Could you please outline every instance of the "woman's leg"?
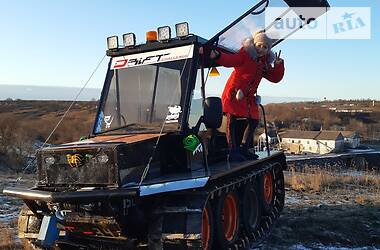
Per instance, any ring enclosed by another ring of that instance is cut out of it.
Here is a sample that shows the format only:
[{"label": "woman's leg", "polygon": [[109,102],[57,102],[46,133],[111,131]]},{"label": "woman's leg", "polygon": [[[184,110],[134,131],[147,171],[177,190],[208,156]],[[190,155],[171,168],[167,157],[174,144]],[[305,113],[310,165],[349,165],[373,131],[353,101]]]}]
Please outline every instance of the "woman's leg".
[{"label": "woman's leg", "polygon": [[227,113],[227,135],[226,133],[228,145],[231,151],[232,150],[237,148],[236,135],[236,125],[237,121],[236,120],[236,116],[233,115],[229,113]]},{"label": "woman's leg", "polygon": [[259,120],[247,118],[247,124],[248,122],[246,129],[245,129],[241,145],[241,150],[243,155],[248,158],[251,159],[256,159],[259,157],[255,154],[250,152],[249,149],[253,147],[254,132],[259,122]]},{"label": "woman's leg", "polygon": [[242,161],[246,160],[244,156],[240,153],[239,146],[237,139],[236,131],[237,129],[237,117],[229,113],[227,113],[227,132],[226,137],[227,135],[227,140],[230,151],[230,155],[229,157],[230,161]]}]

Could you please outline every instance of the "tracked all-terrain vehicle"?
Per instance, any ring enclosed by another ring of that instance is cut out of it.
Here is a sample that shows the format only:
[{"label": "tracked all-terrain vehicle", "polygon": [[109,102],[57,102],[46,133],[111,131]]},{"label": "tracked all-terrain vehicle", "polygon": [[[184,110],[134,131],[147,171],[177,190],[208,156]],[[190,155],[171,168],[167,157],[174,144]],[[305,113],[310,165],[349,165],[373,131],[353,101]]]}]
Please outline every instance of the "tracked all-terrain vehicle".
[{"label": "tracked all-terrain vehicle", "polygon": [[[108,69],[96,118],[91,136],[85,140],[41,149],[37,153],[37,185],[31,189],[5,188],[3,193],[21,198],[26,203],[19,216],[19,237],[31,245],[41,248],[80,249],[134,249],[138,248],[163,249],[175,248],[186,249],[237,249],[246,248],[268,236],[283,208],[285,195],[283,171],[286,167],[284,153],[271,151],[260,152],[257,161],[229,162],[226,136],[222,128],[223,118],[220,97],[206,97],[205,89],[208,69],[216,65],[208,59],[207,51],[215,47],[233,54],[240,46],[236,41],[235,30],[241,37],[242,25],[252,23],[250,35],[258,28],[265,9],[273,3],[277,7],[298,7],[302,4],[309,7],[328,7],[327,2],[318,0],[279,0],[274,1],[261,1],[210,40],[189,34],[187,23],[176,24],[176,38],[171,38],[170,27],[158,28],[158,40],[155,32],[148,32],[147,43],[136,45],[135,35],[131,33],[123,35],[124,47],[119,46],[117,37],[109,37],[107,54],[110,58]],[[284,40],[279,38],[275,44]],[[205,51],[200,54],[200,47]]]}]

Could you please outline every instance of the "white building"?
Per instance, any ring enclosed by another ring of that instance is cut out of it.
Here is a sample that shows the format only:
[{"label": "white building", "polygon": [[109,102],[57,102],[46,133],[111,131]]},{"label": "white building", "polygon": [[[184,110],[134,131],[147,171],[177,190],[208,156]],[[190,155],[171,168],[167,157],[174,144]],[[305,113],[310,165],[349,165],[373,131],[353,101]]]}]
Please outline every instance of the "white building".
[{"label": "white building", "polygon": [[[276,131],[274,130],[269,130],[268,133],[268,141],[270,145],[271,149],[273,147],[271,146],[278,144],[279,142],[278,136]],[[265,132],[261,134],[260,134],[258,138],[257,146],[257,150],[263,150],[266,146],[266,136]]]},{"label": "white building", "polygon": [[[278,136],[276,132],[277,131],[272,130],[270,131],[268,131],[268,140],[270,144],[274,144],[278,143]],[[265,132],[263,133],[259,136],[259,140],[263,142],[264,144],[266,141],[266,136]]]},{"label": "white building", "polygon": [[282,148],[287,151],[291,153],[307,153],[326,154],[332,152],[339,152],[343,151],[344,147],[344,138],[340,131],[305,131],[289,130],[280,134]]},{"label": "white building", "polygon": [[344,138],[344,141],[345,147],[352,148],[357,148],[360,144],[360,137],[358,133],[354,131],[343,131],[341,132]]}]

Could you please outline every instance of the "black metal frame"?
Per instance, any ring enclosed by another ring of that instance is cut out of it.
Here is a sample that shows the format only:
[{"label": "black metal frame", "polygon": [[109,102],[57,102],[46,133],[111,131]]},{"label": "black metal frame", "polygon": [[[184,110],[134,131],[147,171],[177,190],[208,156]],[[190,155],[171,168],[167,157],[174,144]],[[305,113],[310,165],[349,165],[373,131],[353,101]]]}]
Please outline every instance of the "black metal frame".
[{"label": "black metal frame", "polygon": [[[95,115],[95,119],[92,130],[91,131],[90,137],[96,136],[95,135],[95,130],[97,125],[98,117],[103,106],[105,101],[103,97],[102,99],[103,96],[108,95],[109,87],[110,82],[111,84],[111,80],[114,74],[114,72],[113,71],[107,70],[106,76],[104,82],[105,83],[103,86],[101,94],[101,98],[99,99],[96,116]],[[110,60],[108,64],[108,69],[111,67],[112,60]],[[108,82],[109,84],[107,84]]]},{"label": "black metal frame", "polygon": [[264,107],[261,103],[260,106],[262,110],[264,122],[264,128],[266,139],[266,143],[267,153],[269,157],[270,155],[270,150],[269,145],[268,134],[267,127],[266,116]]},{"label": "black metal frame", "polygon": [[156,97],[157,87],[158,79],[160,68],[156,66],[157,68],[155,78],[155,80],[153,94],[151,105],[151,110],[150,119],[149,117],[150,122],[152,121],[154,112],[154,105]]}]

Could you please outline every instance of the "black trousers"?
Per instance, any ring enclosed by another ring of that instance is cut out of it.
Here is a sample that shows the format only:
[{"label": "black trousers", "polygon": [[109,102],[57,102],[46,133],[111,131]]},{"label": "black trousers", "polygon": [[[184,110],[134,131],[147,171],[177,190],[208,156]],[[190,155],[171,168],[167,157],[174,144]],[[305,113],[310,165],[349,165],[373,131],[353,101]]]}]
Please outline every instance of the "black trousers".
[{"label": "black trousers", "polygon": [[253,140],[254,132],[259,122],[259,120],[250,118],[246,118],[247,124],[245,128],[243,136],[241,142],[238,142],[238,136],[237,138],[238,132],[237,117],[231,114],[227,113],[227,141],[231,150],[237,149],[241,145],[246,146],[244,147],[251,148],[253,145]]}]

